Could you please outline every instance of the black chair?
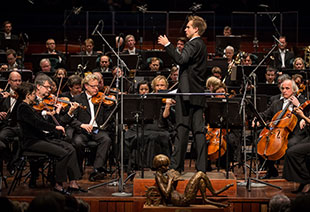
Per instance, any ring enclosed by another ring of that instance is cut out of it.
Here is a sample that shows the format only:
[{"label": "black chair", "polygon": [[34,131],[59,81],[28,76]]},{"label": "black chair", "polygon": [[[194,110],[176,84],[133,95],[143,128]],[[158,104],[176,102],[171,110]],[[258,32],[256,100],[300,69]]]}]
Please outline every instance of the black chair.
[{"label": "black chair", "polygon": [[21,135],[18,140],[18,157],[16,163],[15,161],[16,167],[16,169],[13,181],[12,182],[9,189],[8,194],[9,195],[14,191],[17,185],[21,182],[22,178],[26,178],[24,180],[25,183],[27,180],[31,175],[31,171],[28,170],[28,172],[24,174],[24,171],[26,171],[26,165],[34,163],[43,164],[43,166],[39,168],[39,175],[41,175],[43,184],[44,186],[46,181],[51,183],[51,185],[55,184],[54,176],[55,176],[54,172],[55,168],[55,161],[56,159],[48,155],[47,154],[34,152],[23,149],[23,138]]}]

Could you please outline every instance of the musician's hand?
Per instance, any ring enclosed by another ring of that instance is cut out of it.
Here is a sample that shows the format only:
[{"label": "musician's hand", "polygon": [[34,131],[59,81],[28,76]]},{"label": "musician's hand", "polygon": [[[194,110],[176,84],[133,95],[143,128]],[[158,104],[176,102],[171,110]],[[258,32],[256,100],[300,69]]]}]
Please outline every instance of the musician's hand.
[{"label": "musician's hand", "polygon": [[63,133],[64,134],[65,134],[65,130],[64,127],[59,125],[60,126],[56,126],[56,130],[62,131]]},{"label": "musician's hand", "polygon": [[52,116],[55,115],[56,111],[54,110],[52,111],[46,111],[46,115]]},{"label": "musician's hand", "polygon": [[302,110],[298,108],[296,108],[294,109],[296,114],[302,118],[304,118],[304,114]]},{"label": "musician's hand", "polygon": [[80,127],[84,129],[89,133],[91,133],[93,128],[93,126],[89,124],[81,124],[81,126]]},{"label": "musician's hand", "polygon": [[302,119],[299,124],[301,130],[302,129],[306,126],[306,123],[304,119]]},{"label": "musician's hand", "polygon": [[0,112],[0,120],[6,119],[5,118],[7,114],[6,112]]},{"label": "musician's hand", "polygon": [[158,38],[158,44],[165,46],[165,45],[169,43],[169,41],[167,37],[165,36],[167,35],[162,36],[161,34]]},{"label": "musician's hand", "polygon": [[255,118],[252,122],[252,128],[256,127],[254,126],[260,127],[260,123],[258,121],[257,122]]},{"label": "musician's hand", "polygon": [[3,92],[1,93],[4,99],[5,98],[6,98],[10,96],[10,94],[9,93],[5,91],[6,92]]},{"label": "musician's hand", "polygon": [[177,103],[176,102],[174,99],[169,98],[167,99],[166,100],[166,106],[169,105],[170,106]]},{"label": "musician's hand", "polygon": [[297,107],[301,104],[300,103],[298,99],[293,95],[290,97],[289,96],[289,101],[292,102],[293,105]]},{"label": "musician's hand", "polygon": [[68,112],[70,116],[71,115],[72,115],[75,110],[79,107],[79,103],[75,102],[70,102],[70,108]]},{"label": "musician's hand", "polygon": [[56,107],[55,113],[59,114],[62,108],[62,105],[59,103],[58,103],[55,105]]}]

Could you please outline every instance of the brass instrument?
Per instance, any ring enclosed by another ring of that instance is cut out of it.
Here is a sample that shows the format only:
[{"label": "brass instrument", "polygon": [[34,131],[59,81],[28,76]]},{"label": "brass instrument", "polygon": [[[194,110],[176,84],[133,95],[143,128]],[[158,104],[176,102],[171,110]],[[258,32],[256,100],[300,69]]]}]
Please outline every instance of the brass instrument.
[{"label": "brass instrument", "polygon": [[305,67],[308,68],[310,67],[310,46],[308,46],[304,48],[304,57]]},{"label": "brass instrument", "polygon": [[228,68],[227,73],[222,82],[222,83],[226,83],[225,82],[228,76],[230,76],[234,68],[235,70],[236,66],[241,64],[243,57],[245,54],[246,53],[241,51],[234,57],[236,58],[232,60],[232,61],[228,66]]}]

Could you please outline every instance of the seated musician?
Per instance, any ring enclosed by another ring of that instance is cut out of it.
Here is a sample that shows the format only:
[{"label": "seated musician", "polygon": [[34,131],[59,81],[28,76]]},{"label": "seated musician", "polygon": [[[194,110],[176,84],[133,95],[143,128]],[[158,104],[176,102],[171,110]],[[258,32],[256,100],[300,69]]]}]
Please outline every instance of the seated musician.
[{"label": "seated musician", "polygon": [[305,98],[307,90],[306,92],[306,85],[304,83],[303,76],[300,74],[294,74],[292,77],[292,78],[295,82],[297,85],[299,89],[297,93],[297,95],[301,96],[301,98]]},{"label": "seated musician", "polygon": [[300,193],[298,192],[309,193],[310,191],[310,173],[308,167],[309,166],[308,161],[310,149],[309,134],[309,130],[310,120],[309,116],[306,116],[302,110],[296,107],[295,111],[298,116],[302,118],[300,123],[300,127],[303,132],[298,135],[300,135],[298,141],[295,145],[289,147],[286,152],[286,156],[284,162],[283,172],[283,176],[286,180],[296,182],[300,184],[297,190],[292,191],[292,193]]},{"label": "seated musician", "polygon": [[[277,78],[277,84],[280,91],[281,89],[281,85],[283,81],[287,79],[291,79],[291,77],[290,76],[286,74],[283,74]],[[271,96],[268,102],[268,106],[269,106],[274,102],[278,100],[282,97],[282,94],[276,94],[278,95]]]},{"label": "seated musician", "polygon": [[[35,86],[29,83],[23,83],[17,90],[19,100],[23,102],[18,106],[17,117],[20,125],[24,140],[23,141],[23,145],[25,149],[41,153],[45,153],[54,157],[57,159],[55,171],[55,176],[56,184],[54,188],[54,191],[64,194],[69,194],[74,191],[85,191],[78,186],[77,181],[81,176],[78,165],[75,150],[72,145],[62,140],[48,139],[42,131],[52,131],[54,132],[59,131],[65,134],[64,128],[47,121],[34,110],[31,105],[35,103],[36,95],[35,90]],[[63,183],[67,181],[67,177],[70,180],[68,190],[65,189]]]},{"label": "seated musician", "polygon": [[274,68],[270,66],[266,68],[265,79],[266,77],[266,84],[276,84],[277,71],[278,70]]},{"label": "seated musician", "polygon": [[[282,82],[280,86],[281,92],[281,98],[278,100],[274,101],[268,109],[260,114],[265,121],[270,121],[274,117],[276,113],[286,108],[286,106],[288,110],[292,111],[294,107],[298,107],[302,102],[303,104],[303,100],[299,99],[295,96],[298,90],[298,88],[296,84],[293,80],[287,79]],[[268,160],[268,157],[266,161],[267,172],[263,179],[267,179],[273,177],[277,177],[278,175],[278,171],[274,166],[274,161]],[[296,136],[300,130],[300,129],[297,123],[297,125],[294,129],[289,135],[288,140],[288,146],[289,146],[293,145],[296,141],[293,136]],[[259,124],[254,120],[253,119],[252,126],[254,127],[256,123],[259,127]]]},{"label": "seated musician", "polygon": [[81,82],[82,84],[82,78],[80,76],[76,75],[70,75],[72,76],[68,77],[67,85],[69,89],[69,91],[63,92],[60,95],[60,97],[67,97],[71,100],[69,101],[73,101],[74,96],[75,96],[81,93],[82,91],[82,87]]},{"label": "seated musician", "polygon": [[[0,159],[6,159],[9,163],[14,159],[12,154],[9,148],[10,139],[16,136],[18,136],[19,132],[17,125],[17,108],[19,103],[16,98],[17,98],[16,91],[22,82],[22,76],[17,72],[14,71],[10,73],[8,80],[8,87],[6,91],[1,92],[3,98],[0,103],[0,124],[1,122],[0,129]],[[11,169],[10,165],[13,165],[8,163],[8,168]]]},{"label": "seated musician", "polygon": [[[241,136],[240,132],[237,130],[229,130],[227,133],[225,126],[222,130],[221,151],[226,152],[222,154],[221,155],[220,163],[219,165],[216,161],[217,166],[218,166],[225,169],[226,167],[226,157],[227,151],[228,149],[228,153],[229,161],[232,162],[237,158],[239,152],[235,151],[237,150],[239,145],[238,144],[240,140]],[[208,145],[212,145],[216,145],[219,140],[220,128],[210,128],[208,125],[207,129],[208,131],[206,136]],[[219,155],[218,149],[215,153],[213,151],[208,151],[208,154],[209,158],[208,157],[207,171],[212,171],[211,162],[213,160],[217,160]],[[224,83],[220,83],[213,88],[212,93],[223,93],[227,94],[227,89]],[[215,95],[214,98],[226,98],[226,96],[224,95]],[[226,134],[228,134],[229,139],[227,140],[226,138]],[[208,140],[208,139],[212,139],[213,140]],[[209,150],[209,146],[208,146],[208,150]]]},{"label": "seated musician", "polygon": [[78,160],[81,170],[85,153],[85,147],[88,141],[92,140],[98,143],[94,165],[94,169],[89,178],[90,181],[94,181],[103,179],[106,175],[106,171],[105,167],[108,155],[108,152],[111,144],[111,140],[107,132],[99,128],[104,122],[106,117],[108,116],[108,109],[105,108],[103,104],[100,104],[101,97],[99,100],[99,104],[93,103],[98,92],[99,82],[99,78],[93,74],[89,74],[83,79],[82,84],[85,90],[85,91],[74,97],[75,101],[85,106],[86,106],[86,110],[79,108],[75,111],[74,120],[70,124],[75,130],[72,141],[77,151]]}]

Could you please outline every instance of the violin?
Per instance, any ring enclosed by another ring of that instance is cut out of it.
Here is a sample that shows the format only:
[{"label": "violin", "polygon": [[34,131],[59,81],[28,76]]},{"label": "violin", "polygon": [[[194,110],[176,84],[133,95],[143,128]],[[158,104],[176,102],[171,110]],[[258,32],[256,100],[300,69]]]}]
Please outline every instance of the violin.
[{"label": "violin", "polygon": [[100,104],[102,102],[104,105],[111,106],[116,102],[116,97],[112,95],[110,95],[106,96],[103,92],[99,92],[94,96],[93,96],[91,100],[93,104]]},{"label": "violin", "polygon": [[[207,126],[206,140],[209,141],[208,146],[208,158],[212,161],[213,161],[219,158],[219,149],[220,151],[220,156],[223,156],[225,153],[227,149],[226,134],[227,134],[225,129],[222,129],[222,133],[220,128],[210,128],[210,126]],[[221,147],[220,144],[220,139],[221,141]]]},{"label": "violin", "polygon": [[297,96],[301,95],[305,90],[306,89],[306,85],[302,84],[299,85],[299,90],[297,92]]},{"label": "violin", "polygon": [[[50,96],[44,98],[42,101],[37,103],[38,104],[33,105],[33,108],[36,110],[40,110],[38,111],[45,109],[52,110],[56,107],[55,105],[59,103],[61,104],[62,108],[66,108],[68,105],[72,103],[68,97],[61,97],[57,99],[57,101],[56,102],[56,97],[52,94],[48,95]],[[79,107],[85,110],[87,107],[80,104],[79,103]]]}]

